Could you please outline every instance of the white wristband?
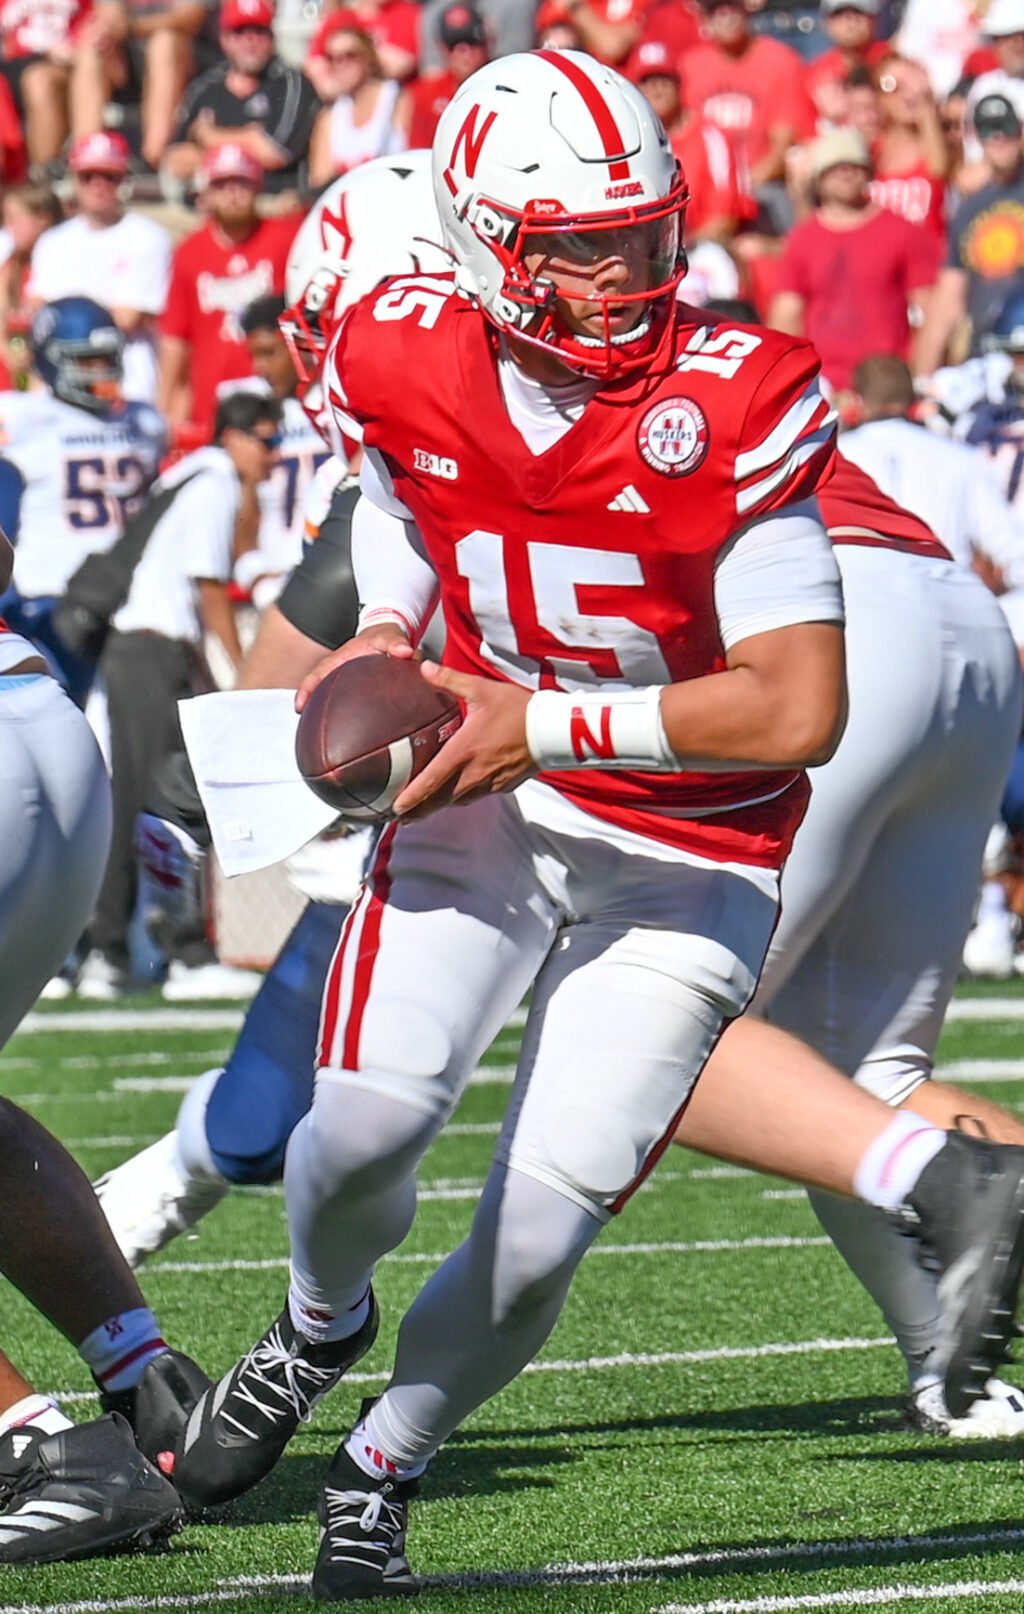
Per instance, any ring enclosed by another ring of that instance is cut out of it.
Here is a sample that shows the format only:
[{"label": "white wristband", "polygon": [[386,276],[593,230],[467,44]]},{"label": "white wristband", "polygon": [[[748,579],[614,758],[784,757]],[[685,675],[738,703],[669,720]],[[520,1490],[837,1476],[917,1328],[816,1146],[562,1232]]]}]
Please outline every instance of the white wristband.
[{"label": "white wristband", "polygon": [[590,767],[632,768],[645,771],[678,772],[682,766],[669,745],[661,717],[661,688],[654,686],[646,689],[617,692],[597,691],[570,694],[557,691],[540,691],[531,697],[526,708],[526,739],[532,758],[542,770]]},{"label": "white wristband", "polygon": [[360,633],[365,629],[389,623],[395,624],[405,632],[412,644],[416,641],[416,629],[408,617],[397,608],[389,607],[362,608],[358,616],[356,632]]}]

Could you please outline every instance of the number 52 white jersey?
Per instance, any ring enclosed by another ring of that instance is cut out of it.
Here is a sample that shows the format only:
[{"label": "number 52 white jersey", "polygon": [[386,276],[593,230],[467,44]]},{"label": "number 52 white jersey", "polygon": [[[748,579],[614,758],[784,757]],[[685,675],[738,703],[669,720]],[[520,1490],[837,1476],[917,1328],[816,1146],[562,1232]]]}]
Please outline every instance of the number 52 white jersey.
[{"label": "number 52 white jersey", "polygon": [[164,452],[166,435],[162,417],[148,405],[129,403],[110,416],[98,416],[46,394],[0,392],[0,459],[14,467],[20,480],[16,528],[10,535],[17,545],[17,586],[24,597],[60,595],[85,556],[109,548],[123,530],[125,521],[141,504]]}]

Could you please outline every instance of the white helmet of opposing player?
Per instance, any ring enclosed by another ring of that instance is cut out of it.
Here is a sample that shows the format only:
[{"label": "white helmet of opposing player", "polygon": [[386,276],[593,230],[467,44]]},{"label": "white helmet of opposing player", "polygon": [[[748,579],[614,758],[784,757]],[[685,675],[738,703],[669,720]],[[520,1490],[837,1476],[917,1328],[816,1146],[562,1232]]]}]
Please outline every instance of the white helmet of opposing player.
[{"label": "white helmet of opposing player", "polygon": [[290,347],[301,381],[307,386],[315,380],[331,337],[342,314],[389,275],[431,273],[452,269],[448,253],[444,250],[430,180],[430,154],[418,150],[366,162],[334,182],[317,200],[297,234],[287,261],[285,284],[287,307],[280,326]]},{"label": "white helmet of opposing player", "polygon": [[[433,145],[433,190],[446,242],[457,264],[458,281],[496,327],[550,351],[578,371],[606,378],[648,364],[686,265],[682,237],[689,192],[663,126],[640,91],[614,71],[580,52],[542,50],[500,58],[481,68],[464,82],[441,116]],[[629,284],[643,283],[639,291],[579,292],[578,301],[600,308],[600,332],[582,334],[567,322],[556,305],[575,299],[544,276],[545,263],[600,264],[612,258],[630,265]]]}]

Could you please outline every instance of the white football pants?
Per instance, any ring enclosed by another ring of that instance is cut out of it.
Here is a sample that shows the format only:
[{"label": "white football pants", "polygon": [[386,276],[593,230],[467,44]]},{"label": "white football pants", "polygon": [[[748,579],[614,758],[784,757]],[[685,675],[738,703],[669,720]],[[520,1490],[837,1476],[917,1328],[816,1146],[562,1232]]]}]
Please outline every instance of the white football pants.
[{"label": "white football pants", "polygon": [[[850,709],[847,730],[833,760],[812,775],[813,796],[782,878],[782,910],[754,1007],[806,1042],[884,1101],[897,1106],[928,1078],[976,900],[984,845],[998,807],[1021,728],[1021,677],[1017,651],[997,602],[974,576],[952,565],[870,548],[840,546],[836,551],[843,575]],[[927,1359],[938,1337],[936,1283],[916,1262],[912,1246],[872,1207],[812,1192],[814,1208],[846,1260],[878,1303],[903,1350],[913,1381],[937,1375],[940,1364]]]},{"label": "white football pants", "polygon": [[447,1120],[478,1060],[533,983],[533,997],[508,1115],[470,1238],[426,1285],[403,1332],[398,1376],[383,1408],[405,1461],[428,1456],[463,1418],[512,1378],[539,1348],[557,1317],[576,1265],[609,1216],[625,1202],[661,1154],[724,1022],[744,1009],[753,991],[777,913],[774,875],[685,862],[650,841],[612,831],[533,781],[512,796],[494,797],[386,831],[327,980],[314,1104],[289,1141],[285,1177],[292,1241],[293,1298],[306,1314],[337,1318],[358,1305],[377,1259],[403,1239],[414,1214],[416,1168],[430,1142]]},{"label": "white football pants", "polygon": [[42,676],[23,683],[0,678],[0,1047],[7,1041],[42,989],[63,964],[88,923],[105,869],[111,829],[110,785],[100,752],[85,718],[53,678]]}]

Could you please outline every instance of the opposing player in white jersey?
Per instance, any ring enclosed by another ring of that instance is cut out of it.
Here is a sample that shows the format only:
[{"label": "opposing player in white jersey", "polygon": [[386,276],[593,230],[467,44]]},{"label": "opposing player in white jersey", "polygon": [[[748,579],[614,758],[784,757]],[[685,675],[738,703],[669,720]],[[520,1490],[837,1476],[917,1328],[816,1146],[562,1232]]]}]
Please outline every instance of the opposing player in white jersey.
[{"label": "opposing player in white jersey", "polygon": [[166,443],[162,418],[148,405],[120,401],[124,339],[110,314],[92,299],[74,296],[50,304],[38,311],[32,326],[33,365],[46,391],[0,393],[0,522],[18,549],[17,587],[0,600],[6,619],[42,649],[74,698],[82,704],[94,669],[62,644],[51,628],[51,611],[85,557],[110,547],[122,531],[125,518],[138,508],[155,476]]},{"label": "opposing player in white jersey", "polygon": [[[236,1495],[270,1468],[310,1405],[369,1347],[377,1321],[369,1279],[374,1259],[403,1238],[414,1210],[416,1164],[453,1107],[476,1058],[532,979],[536,987],[511,1111],[469,1240],[435,1275],[404,1322],[394,1380],[335,1458],[323,1494],[315,1595],[335,1601],[414,1590],[404,1555],[405,1497],[448,1431],[522,1367],[552,1328],[581,1255],[656,1162],[675,1112],[727,1020],[744,1007],[775,919],[774,872],[804,804],[801,765],[830,753],[841,716],[834,562],[817,518],[803,503],[832,465],[831,423],[807,349],[758,333],[708,327],[692,309],[674,310],[686,193],[663,131],[629,84],[582,55],[544,52],[505,59],[469,79],[442,118],[435,147],[435,191],[464,299],[440,278],[390,281],[342,322],[328,389],[340,419],[359,417],[374,455],[367,488],[364,652],[410,653],[439,583],[448,627],[447,670],[423,670],[469,702],[467,723],[398,805],[440,814],[387,830],[330,974],[313,1108],[291,1138],[285,1172],[294,1250],[289,1308],[190,1418],[175,1474],[187,1494],[210,1501]],[[999,1237],[938,1227],[944,1265],[968,1264],[985,1336],[1019,1276],[1021,1156],[893,1121],[874,1174],[880,1204],[909,1198],[923,1219],[965,1192],[958,1162],[972,1161],[970,1199],[1001,1205]],[[967,1402],[988,1346],[947,1376]],[[448,785],[461,808],[423,799]],[[431,559],[418,558],[413,518]]]},{"label": "opposing player in white jersey", "polygon": [[[111,824],[110,787],[100,751],[84,717],[57,683],[33,645],[0,622],[0,1044],[2,1048],[79,935],[91,912],[107,856]],[[104,1411],[127,1415],[150,1458],[167,1449],[206,1380],[193,1363],[168,1350],[155,1318],[109,1234],[87,1179],[63,1146],[19,1106],[0,1096],[0,1147],[5,1190],[0,1208],[0,1270],[78,1350],[96,1379]],[[0,1352],[0,1565],[24,1565],[142,1545],[168,1532],[181,1515],[171,1486],[137,1448],[122,1416],[76,1426]],[[0,587],[9,582],[12,552],[0,532]]]}]

